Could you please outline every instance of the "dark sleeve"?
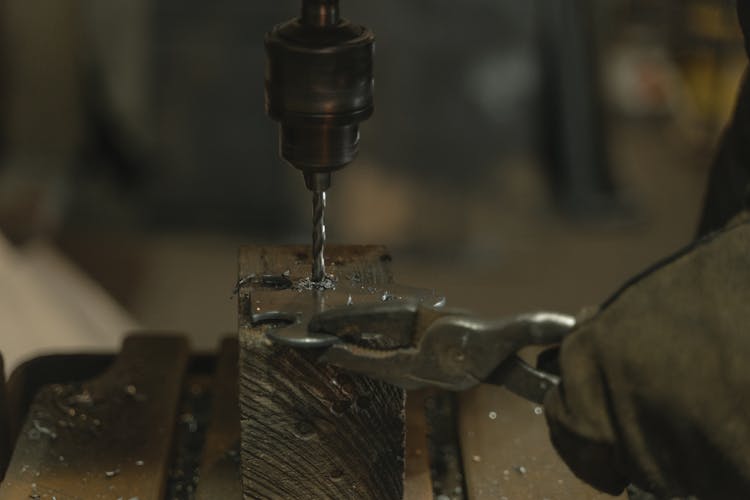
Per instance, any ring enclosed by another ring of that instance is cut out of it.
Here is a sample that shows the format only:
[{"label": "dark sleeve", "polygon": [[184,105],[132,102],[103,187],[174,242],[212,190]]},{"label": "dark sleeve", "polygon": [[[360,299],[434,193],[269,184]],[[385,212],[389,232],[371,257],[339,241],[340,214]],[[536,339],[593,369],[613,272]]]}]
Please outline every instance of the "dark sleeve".
[{"label": "dark sleeve", "polygon": [[[724,227],[730,219],[749,206],[750,182],[750,83],[747,73],[744,78],[733,118],[723,135],[710,175],[704,202],[704,207],[698,234],[701,236]],[[738,12],[748,54],[750,54],[750,3],[746,0],[738,0]]]},{"label": "dark sleeve", "polygon": [[618,495],[629,482],[667,498],[694,495],[704,500],[746,498],[750,489],[750,273],[750,223],[742,222],[685,252],[622,291],[603,311],[580,327],[562,346],[560,357],[562,385],[549,393],[545,403],[552,443],[577,476],[604,491]]},{"label": "dark sleeve", "polygon": [[740,23],[745,39],[746,51],[750,57],[750,36],[747,35],[750,33],[750,4],[745,0],[737,0],[738,8],[738,14]]}]

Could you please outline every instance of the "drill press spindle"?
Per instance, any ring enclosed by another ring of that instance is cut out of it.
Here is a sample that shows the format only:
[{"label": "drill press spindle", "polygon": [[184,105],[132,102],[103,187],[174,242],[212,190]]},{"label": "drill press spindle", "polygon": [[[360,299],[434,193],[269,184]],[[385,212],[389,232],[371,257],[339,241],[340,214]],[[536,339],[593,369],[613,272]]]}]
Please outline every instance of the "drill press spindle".
[{"label": "drill press spindle", "polygon": [[303,172],[307,188],[313,193],[313,258],[312,281],[320,283],[326,278],[324,257],[326,192],[330,186],[332,173],[351,163],[357,155],[359,147],[359,124],[373,114],[373,68],[374,36],[368,29],[354,24],[340,17],[339,0],[303,0],[300,17],[278,25],[266,37],[266,48],[268,59],[266,74],[266,107],[268,115],[280,124],[280,151],[282,158]]}]

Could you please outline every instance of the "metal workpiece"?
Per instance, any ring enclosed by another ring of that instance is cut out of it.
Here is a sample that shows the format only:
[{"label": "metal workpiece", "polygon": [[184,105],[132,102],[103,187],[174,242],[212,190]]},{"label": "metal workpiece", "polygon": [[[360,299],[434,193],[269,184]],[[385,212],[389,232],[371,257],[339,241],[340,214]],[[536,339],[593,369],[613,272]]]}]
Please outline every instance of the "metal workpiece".
[{"label": "metal workpiece", "polygon": [[304,0],[300,17],[278,25],[266,36],[265,44],[267,53],[266,82],[266,107],[268,115],[280,124],[280,155],[291,164],[305,173],[329,173],[343,167],[355,159],[359,144],[359,124],[373,114],[373,70],[374,36],[370,30],[341,18],[338,0]]},{"label": "metal workpiece", "polygon": [[[321,359],[337,366],[386,381],[406,389],[433,387],[457,391],[467,390],[483,382],[500,385],[531,401],[540,403],[547,391],[559,383],[557,376],[529,366],[517,356],[518,351],[527,346],[560,344],[576,325],[574,317],[544,312],[521,315],[494,321],[485,321],[461,312],[429,307],[411,300],[380,303],[368,303],[326,310],[308,322],[306,343],[298,338],[297,347],[308,348],[323,344],[312,339],[327,338],[329,347]],[[373,338],[391,338],[394,348],[373,350],[362,341]],[[275,339],[290,345],[289,339]]]},{"label": "metal workpiece", "polygon": [[[408,326],[413,326],[413,315],[410,309],[422,306],[432,309],[439,309],[445,300],[443,296],[431,290],[415,288],[392,283],[383,288],[363,287],[351,282],[338,282],[333,288],[326,290],[316,290],[312,297],[300,292],[299,286],[293,286],[285,291],[261,285],[253,291],[257,304],[251,315],[252,324],[256,326],[265,324],[271,325],[265,335],[274,343],[297,349],[325,349],[343,342],[355,342],[362,346],[377,346],[381,349],[407,347],[411,341],[411,336],[407,334]],[[367,317],[373,322],[367,323],[365,318],[359,318],[356,325],[341,314],[341,310],[351,310],[355,313],[363,306],[376,309],[379,314]],[[390,329],[389,334],[381,334],[382,329]],[[321,327],[321,321],[325,322],[326,328]]]}]

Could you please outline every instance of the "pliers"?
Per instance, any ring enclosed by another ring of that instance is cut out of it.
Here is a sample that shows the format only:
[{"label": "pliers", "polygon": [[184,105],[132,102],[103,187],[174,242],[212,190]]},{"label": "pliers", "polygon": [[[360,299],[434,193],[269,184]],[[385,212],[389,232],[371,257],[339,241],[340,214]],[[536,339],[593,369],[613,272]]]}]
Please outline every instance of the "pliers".
[{"label": "pliers", "polygon": [[461,392],[482,383],[500,385],[533,402],[542,403],[547,390],[559,384],[559,377],[530,366],[516,355],[518,351],[526,346],[559,344],[577,323],[573,317],[547,312],[520,315],[495,321],[485,321],[463,312],[434,308],[407,301],[392,301],[330,309],[313,316],[307,326],[305,335],[286,333],[283,327],[269,333],[269,337],[276,342],[296,347],[314,346],[324,348],[320,360],[348,370],[386,381],[406,389],[434,387]]}]

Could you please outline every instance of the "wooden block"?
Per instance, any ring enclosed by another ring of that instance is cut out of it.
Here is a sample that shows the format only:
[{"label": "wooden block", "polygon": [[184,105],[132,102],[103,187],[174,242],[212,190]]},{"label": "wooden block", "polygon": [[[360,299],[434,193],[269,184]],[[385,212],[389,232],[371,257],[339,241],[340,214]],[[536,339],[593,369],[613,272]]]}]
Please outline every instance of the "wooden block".
[{"label": "wooden block", "polygon": [[[285,300],[308,296],[312,301],[314,292],[289,290],[270,291],[250,286],[239,289],[240,343],[240,406],[242,439],[241,462],[244,499],[282,498],[292,500],[315,498],[396,500],[404,497],[405,393],[392,386],[317,363],[319,353],[292,349],[271,344],[264,335],[269,326],[253,325],[251,320],[261,293],[264,300],[276,300],[281,310]],[[357,283],[365,289],[379,289],[393,283],[389,268],[390,257],[382,247],[347,247],[328,248],[328,270],[342,283],[346,280]],[[309,248],[303,247],[245,247],[240,252],[240,280],[247,282],[248,276],[287,275],[293,283],[310,274]],[[261,307],[273,308],[265,301]]]}]

